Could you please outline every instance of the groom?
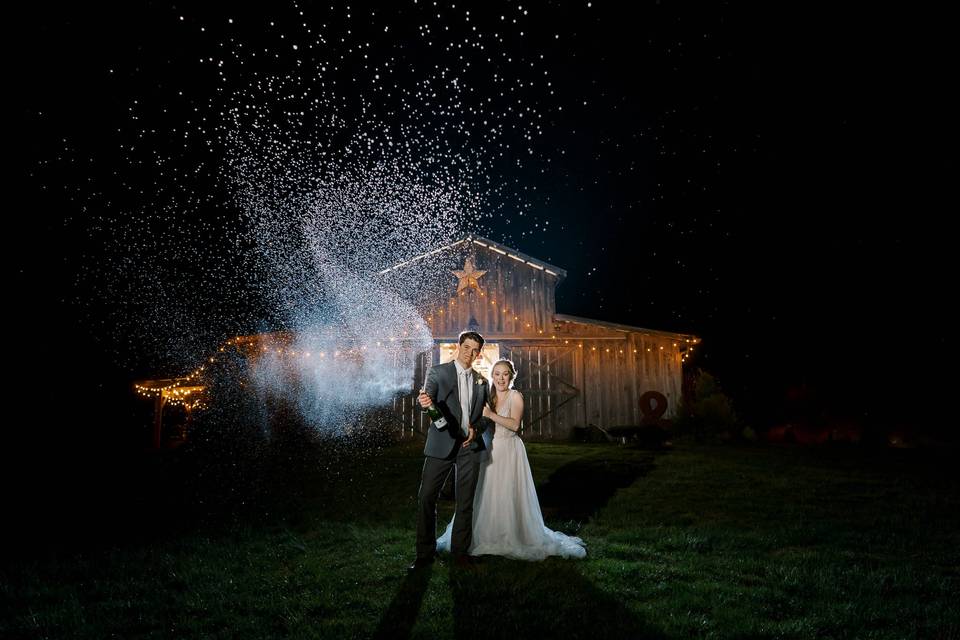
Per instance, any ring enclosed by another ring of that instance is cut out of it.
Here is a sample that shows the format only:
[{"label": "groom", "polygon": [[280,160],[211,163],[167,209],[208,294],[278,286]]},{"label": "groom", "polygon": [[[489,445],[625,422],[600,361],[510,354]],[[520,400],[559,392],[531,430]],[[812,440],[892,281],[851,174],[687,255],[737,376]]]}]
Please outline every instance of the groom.
[{"label": "groom", "polygon": [[451,537],[451,552],[458,566],[471,563],[467,554],[471,542],[473,502],[478,476],[479,454],[484,448],[483,439],[478,436],[490,421],[482,415],[489,393],[487,381],[472,369],[472,364],[480,355],[485,339],[477,332],[468,331],[460,334],[458,352],[454,361],[432,367],[418,399],[423,410],[434,404],[446,420],[446,425],[439,429],[433,421],[429,424],[424,453],[425,457],[418,499],[416,558],[409,571],[432,564],[436,553],[436,503],[443,484],[452,468],[456,482],[456,512]]}]

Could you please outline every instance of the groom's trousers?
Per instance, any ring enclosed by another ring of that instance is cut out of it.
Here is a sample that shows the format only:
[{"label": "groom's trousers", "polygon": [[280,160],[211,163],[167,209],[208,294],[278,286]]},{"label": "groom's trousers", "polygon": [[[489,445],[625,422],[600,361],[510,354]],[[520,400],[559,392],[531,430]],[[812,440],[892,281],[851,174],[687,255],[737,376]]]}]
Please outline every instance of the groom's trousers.
[{"label": "groom's trousers", "polygon": [[479,467],[479,454],[470,447],[462,448],[459,441],[452,453],[445,459],[425,457],[418,497],[418,508],[416,554],[418,558],[431,558],[436,550],[436,506],[439,495],[445,481],[451,470],[455,475],[456,512],[451,537],[451,554],[467,554],[472,540],[472,526],[473,504],[477,484]]}]

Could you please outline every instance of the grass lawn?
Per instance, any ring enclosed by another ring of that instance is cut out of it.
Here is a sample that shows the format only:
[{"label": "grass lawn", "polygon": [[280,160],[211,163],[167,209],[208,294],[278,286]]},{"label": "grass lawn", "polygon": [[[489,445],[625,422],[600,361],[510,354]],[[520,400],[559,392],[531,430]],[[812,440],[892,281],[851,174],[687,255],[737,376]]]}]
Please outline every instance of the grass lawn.
[{"label": "grass lawn", "polygon": [[[301,464],[260,473],[281,481],[253,492],[255,508],[218,521],[197,520],[147,536],[128,536],[58,553],[12,555],[0,574],[0,637],[73,638],[467,637],[704,638],[960,638],[960,494],[949,452],[921,450],[812,449],[793,447],[677,444],[671,451],[655,452],[614,445],[527,444],[548,526],[582,536],[588,544],[588,559],[527,563],[489,557],[473,572],[457,571],[444,562],[411,577],[403,569],[413,556],[415,495],[422,461],[419,442],[385,447],[348,465]],[[442,503],[441,528],[450,516],[452,502]]]}]

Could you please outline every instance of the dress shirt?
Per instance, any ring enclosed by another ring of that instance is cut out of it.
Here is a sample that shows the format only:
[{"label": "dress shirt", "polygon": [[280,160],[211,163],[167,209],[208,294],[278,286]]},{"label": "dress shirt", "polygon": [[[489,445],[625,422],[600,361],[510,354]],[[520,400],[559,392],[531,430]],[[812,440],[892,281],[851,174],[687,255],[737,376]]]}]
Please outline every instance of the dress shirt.
[{"label": "dress shirt", "polygon": [[473,379],[472,368],[464,368],[459,361],[455,360],[455,364],[457,372],[458,387],[461,410],[461,428],[464,435],[467,436],[469,428],[469,410],[473,392],[472,385]]}]

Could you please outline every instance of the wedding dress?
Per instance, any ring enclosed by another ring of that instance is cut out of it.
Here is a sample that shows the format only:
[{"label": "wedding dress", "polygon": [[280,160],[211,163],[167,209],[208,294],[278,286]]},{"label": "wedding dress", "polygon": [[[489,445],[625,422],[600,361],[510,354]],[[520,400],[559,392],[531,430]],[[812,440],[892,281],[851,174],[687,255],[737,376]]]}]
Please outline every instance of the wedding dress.
[{"label": "wedding dress", "polygon": [[[474,502],[472,540],[468,553],[472,555],[496,555],[523,560],[541,560],[549,556],[583,558],[586,554],[584,543],[580,538],[553,531],[544,525],[533,479],[523,441],[511,430],[496,424],[486,460],[481,463]],[[449,553],[453,519],[437,542],[438,551]],[[509,418],[511,404],[516,391],[510,390],[506,401],[496,410],[499,415]]]}]

